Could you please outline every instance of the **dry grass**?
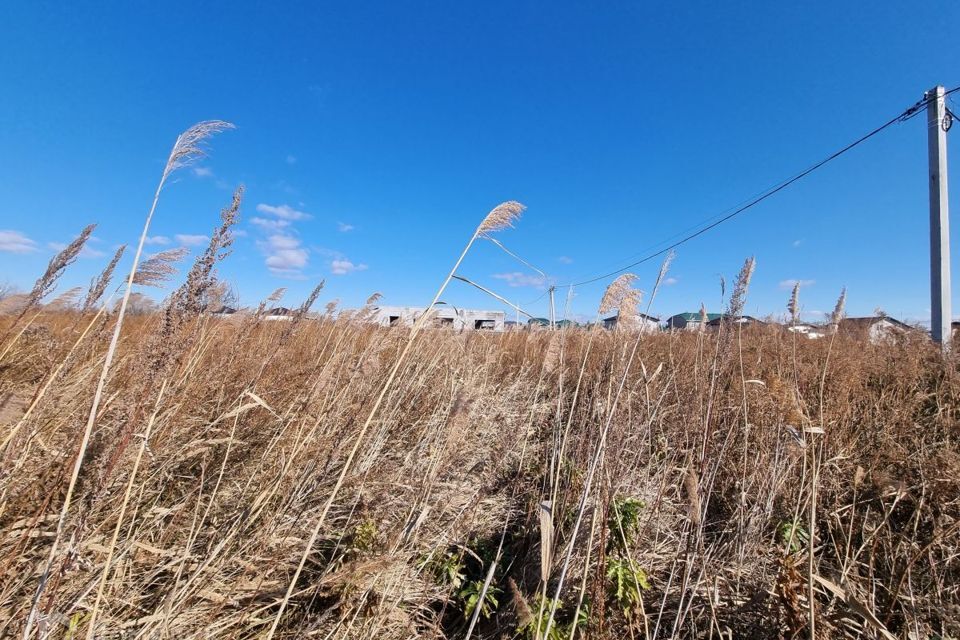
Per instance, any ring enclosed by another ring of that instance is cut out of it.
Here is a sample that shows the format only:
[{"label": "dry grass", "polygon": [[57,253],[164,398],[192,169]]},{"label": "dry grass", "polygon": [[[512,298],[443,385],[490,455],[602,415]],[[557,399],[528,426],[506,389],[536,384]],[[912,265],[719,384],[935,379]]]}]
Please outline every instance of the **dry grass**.
[{"label": "dry grass", "polygon": [[[917,339],[875,348],[838,334],[833,343],[801,340],[770,327],[743,330],[740,349],[719,349],[715,332],[642,336],[635,365],[623,376],[635,334],[565,331],[559,356],[556,336],[536,333],[466,334],[438,331],[414,344],[353,462],[298,578],[276,632],[278,637],[385,638],[463,637],[473,612],[469,601],[493,572],[472,637],[513,637],[524,618],[523,638],[544,630],[564,556],[572,558],[551,633],[569,637],[575,605],[584,598],[578,637],[719,637],[805,637],[808,606],[807,558],[812,557],[816,624],[822,637],[948,637],[960,633],[957,553],[960,524],[960,457],[957,446],[958,380],[932,347]],[[160,315],[129,318],[45,592],[34,631],[55,638],[84,633],[99,595],[96,636],[117,631],[139,637],[259,637],[268,631],[308,538],[373,401],[409,334],[327,316],[305,318],[293,329],[249,314],[227,321],[192,315],[172,325]],[[0,608],[3,636],[22,632],[50,547],[110,333],[102,315],[43,312],[11,348],[0,375],[5,431],[15,427],[33,396],[57,373],[43,398],[3,450]],[[592,460],[599,459],[594,488],[585,502],[591,525],[572,531]],[[817,509],[812,512],[810,433],[821,425],[817,438]],[[606,447],[596,449],[598,434],[609,420]],[[163,332],[165,347],[158,368],[156,337]],[[816,513],[812,534],[805,515]]]}]

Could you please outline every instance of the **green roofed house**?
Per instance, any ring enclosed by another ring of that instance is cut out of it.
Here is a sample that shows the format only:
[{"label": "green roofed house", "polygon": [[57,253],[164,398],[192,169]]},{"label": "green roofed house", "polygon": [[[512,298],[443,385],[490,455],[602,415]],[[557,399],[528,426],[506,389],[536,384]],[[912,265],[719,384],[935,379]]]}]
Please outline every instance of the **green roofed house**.
[{"label": "green roofed house", "polygon": [[[665,329],[670,330],[697,330],[701,329],[702,319],[700,312],[685,312],[669,317],[666,321]],[[717,313],[708,313],[706,316],[707,323],[721,318],[723,314]]]}]

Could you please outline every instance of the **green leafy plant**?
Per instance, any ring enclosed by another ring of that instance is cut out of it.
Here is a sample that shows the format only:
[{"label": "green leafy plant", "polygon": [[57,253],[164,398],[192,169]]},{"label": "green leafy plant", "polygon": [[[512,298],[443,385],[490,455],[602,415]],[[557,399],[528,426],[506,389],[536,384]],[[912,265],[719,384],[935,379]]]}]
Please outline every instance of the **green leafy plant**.
[{"label": "green leafy plant", "polygon": [[466,576],[462,559],[462,554],[455,551],[446,551],[442,555],[429,557],[423,560],[420,564],[420,568],[428,570],[434,577],[437,583],[441,585],[448,585],[454,589],[459,589],[464,583]]},{"label": "green leafy plant", "polygon": [[781,522],[778,528],[778,533],[783,543],[786,544],[790,553],[798,553],[809,544],[809,534],[803,524],[798,520]]},{"label": "green leafy plant", "polygon": [[634,569],[629,561],[621,558],[614,558],[609,560],[607,567],[606,576],[609,582],[609,592],[611,597],[627,618],[632,617],[640,608],[642,600],[641,590],[645,590],[651,588],[646,574],[641,568]]},{"label": "green leafy plant", "polygon": [[[530,610],[531,618],[517,629],[517,637],[523,640],[564,640],[569,638],[574,627],[580,628],[585,627],[589,619],[589,607],[585,604],[581,607],[576,620],[566,623],[556,621],[564,607],[561,601],[550,598],[545,598],[538,593]],[[548,635],[543,635],[547,628],[550,611],[556,601],[556,611],[554,622]]]},{"label": "green leafy plant", "polygon": [[356,526],[350,538],[349,551],[356,553],[361,553],[369,551],[374,548],[378,535],[376,524],[369,520],[366,520]]},{"label": "green leafy plant", "polygon": [[468,582],[460,591],[458,595],[463,602],[463,608],[464,616],[467,620],[471,618],[476,608],[480,607],[480,615],[485,618],[489,618],[493,612],[499,605],[498,595],[502,592],[492,585],[488,586],[487,590],[481,602],[481,597],[484,582],[480,580],[473,580]]},{"label": "green leafy plant", "polygon": [[607,525],[611,535],[609,537],[611,547],[622,548],[625,543],[624,537],[628,542],[639,525],[640,513],[646,505],[642,500],[628,496],[614,499],[611,504],[611,511],[608,517]]}]

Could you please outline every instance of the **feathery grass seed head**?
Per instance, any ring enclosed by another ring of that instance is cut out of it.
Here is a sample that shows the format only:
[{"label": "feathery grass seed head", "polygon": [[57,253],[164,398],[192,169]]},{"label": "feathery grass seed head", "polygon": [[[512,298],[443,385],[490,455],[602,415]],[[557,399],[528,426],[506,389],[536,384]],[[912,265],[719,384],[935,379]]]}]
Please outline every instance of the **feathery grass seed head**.
[{"label": "feathery grass seed head", "polygon": [[479,227],[478,233],[486,233],[499,231],[508,228],[513,227],[526,207],[522,204],[516,201],[507,201],[502,203],[489,212]]},{"label": "feathery grass seed head", "polygon": [[164,180],[173,172],[190,164],[198,158],[206,155],[204,147],[206,140],[215,134],[227,129],[235,128],[232,123],[216,120],[199,122],[179,135],[166,164],[163,175]]},{"label": "feathery grass seed head", "polygon": [[160,252],[149,257],[141,263],[133,279],[134,284],[143,286],[162,287],[177,271],[174,265],[185,257],[189,252],[186,247],[180,247]]},{"label": "feathery grass seed head", "polygon": [[102,297],[112,278],[116,266],[125,251],[126,245],[121,245],[116,252],[111,260],[98,277],[92,280],[87,294],[81,308],[82,312],[87,312],[97,305]]}]

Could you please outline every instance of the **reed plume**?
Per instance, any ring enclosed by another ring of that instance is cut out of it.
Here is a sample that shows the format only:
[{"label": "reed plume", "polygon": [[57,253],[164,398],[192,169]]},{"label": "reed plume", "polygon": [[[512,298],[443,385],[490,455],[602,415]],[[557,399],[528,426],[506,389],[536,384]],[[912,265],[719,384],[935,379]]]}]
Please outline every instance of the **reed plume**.
[{"label": "reed plume", "polygon": [[214,135],[225,130],[236,128],[232,123],[216,120],[211,120],[195,124],[178,136],[165,167],[161,183],[161,188],[170,174],[192,163],[197,159],[206,155],[206,142]]},{"label": "reed plume", "polygon": [[185,247],[180,247],[160,252],[152,255],[142,262],[133,279],[133,285],[156,287],[162,287],[178,272],[174,265],[185,257],[190,251]]},{"label": "reed plume", "polygon": [[221,223],[214,231],[204,252],[198,257],[187,276],[186,281],[173,296],[171,307],[188,314],[195,314],[203,310],[205,295],[215,280],[212,275],[215,264],[228,256],[233,241],[232,228],[236,222],[245,187],[241,186],[235,190],[230,205],[221,210]]},{"label": "reed plume", "polygon": [[325,281],[323,279],[312,291],[311,293],[298,309],[294,318],[301,318],[307,314],[314,304],[325,285]]},{"label": "reed plume", "polygon": [[74,262],[95,228],[95,223],[84,228],[74,240],[52,258],[44,274],[37,280],[28,296],[26,305],[20,313],[20,318],[30,309],[39,304],[49,293],[53,289],[67,267]]},{"label": "reed plume", "polygon": [[655,282],[647,307],[648,312],[658,292],[661,285],[665,279],[671,265],[675,257],[675,252],[671,249],[666,255],[662,263]]},{"label": "reed plume", "polygon": [[834,309],[829,318],[829,323],[831,328],[834,333],[845,316],[845,305],[847,293],[845,286],[841,291],[841,292],[838,298]]},{"label": "reed plume", "polygon": [[728,306],[728,316],[732,319],[736,319],[741,316],[745,305],[750,282],[755,269],[755,258],[751,255],[745,262],[737,276]]},{"label": "reed plume", "polygon": [[643,291],[630,288],[624,295],[618,306],[617,323],[617,328],[625,330],[636,328],[638,324],[639,316],[639,306],[642,300]]},{"label": "reed plume", "polygon": [[620,307],[625,297],[632,291],[632,283],[637,279],[636,275],[629,273],[625,273],[614,280],[606,289],[597,312],[602,315]]},{"label": "reed plume", "polygon": [[790,317],[791,325],[796,325],[799,319],[799,294],[800,284],[798,280],[794,285],[791,296],[788,302],[787,307]]},{"label": "reed plume", "polygon": [[482,234],[499,231],[504,229],[513,227],[515,223],[525,209],[524,205],[516,201],[507,201],[502,203],[490,211],[478,228],[477,235]]},{"label": "reed plume", "polygon": [[92,280],[87,294],[81,307],[81,312],[85,313],[93,309],[98,303],[104,294],[112,278],[115,268],[125,251],[126,245],[121,245],[117,250],[111,260],[98,277]]}]

